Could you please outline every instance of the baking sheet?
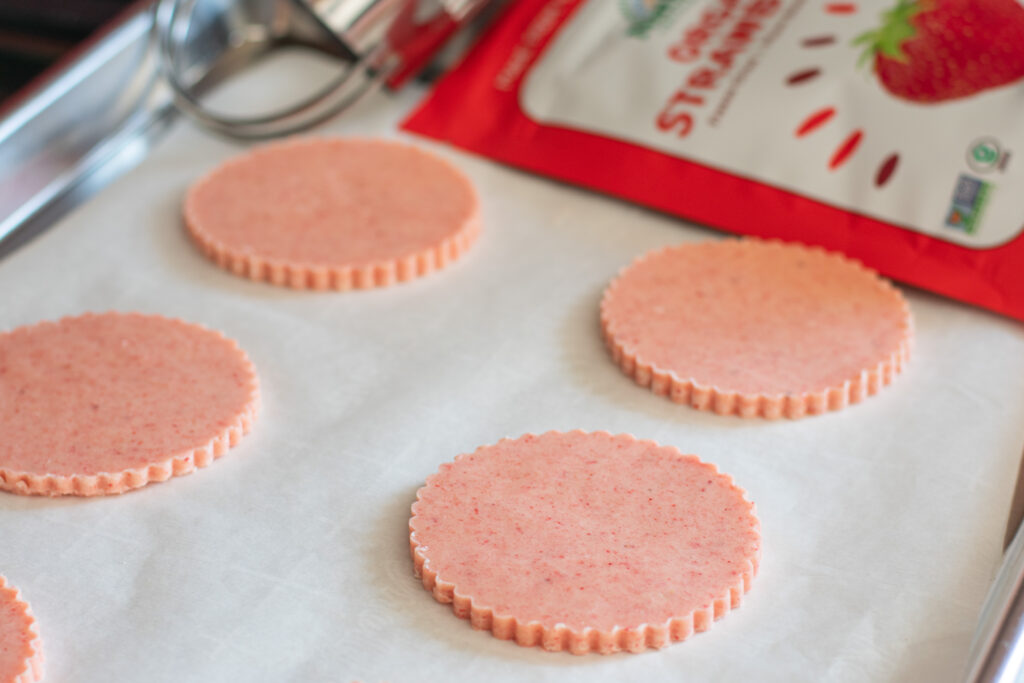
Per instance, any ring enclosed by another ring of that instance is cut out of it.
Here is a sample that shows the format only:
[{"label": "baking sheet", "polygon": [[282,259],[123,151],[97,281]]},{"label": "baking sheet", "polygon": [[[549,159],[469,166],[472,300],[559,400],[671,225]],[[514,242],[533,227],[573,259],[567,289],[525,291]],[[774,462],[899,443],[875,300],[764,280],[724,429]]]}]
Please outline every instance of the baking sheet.
[{"label": "baking sheet", "polygon": [[[234,277],[205,260],[189,243],[180,224],[179,204],[190,181],[242,148],[182,123],[141,166],[0,266],[0,329],[92,310],[136,310],[180,317],[221,330],[245,347],[261,374],[264,407],[251,434],[210,468],[118,497],[56,500],[0,494],[0,570],[31,601],[43,634],[49,681],[600,681],[958,681],[981,603],[998,564],[1004,524],[1024,436],[1024,329],[1010,321],[915,291],[907,291],[918,329],[913,361],[895,384],[859,406],[817,418],[772,422],[715,416],[679,406],[636,386],[611,363],[599,337],[597,308],[602,289],[618,269],[651,248],[718,235],[632,206],[521,174],[396,131],[397,122],[423,93],[408,89],[396,97],[379,95],[322,129],[323,133],[404,138],[439,152],[467,172],[482,193],[485,229],[479,242],[454,266],[413,283],[362,293],[299,293]],[[456,455],[510,435],[576,428],[632,433],[698,454],[734,476],[756,502],[764,534],[762,568],[741,608],[690,640],[642,655],[582,656],[522,648],[475,630],[433,600],[413,576],[407,541],[408,509],[422,480]],[[263,105],[327,66],[287,54],[264,65],[258,78],[234,82],[220,95],[234,106]]]}]

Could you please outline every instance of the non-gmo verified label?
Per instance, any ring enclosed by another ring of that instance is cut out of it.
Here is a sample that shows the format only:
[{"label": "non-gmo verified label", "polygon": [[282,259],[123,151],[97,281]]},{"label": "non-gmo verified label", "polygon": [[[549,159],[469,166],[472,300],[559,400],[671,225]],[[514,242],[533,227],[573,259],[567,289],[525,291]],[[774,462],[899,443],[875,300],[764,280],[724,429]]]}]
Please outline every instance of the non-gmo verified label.
[{"label": "non-gmo verified label", "polygon": [[1003,149],[998,140],[991,137],[984,137],[973,141],[967,150],[966,157],[967,164],[973,171],[984,174],[993,171],[1005,171],[1010,157],[1009,151]]},{"label": "non-gmo verified label", "polygon": [[992,184],[977,178],[962,174],[958,178],[953,194],[951,205],[945,223],[949,227],[957,229],[972,235],[980,223],[982,215],[991,193],[994,188]]}]

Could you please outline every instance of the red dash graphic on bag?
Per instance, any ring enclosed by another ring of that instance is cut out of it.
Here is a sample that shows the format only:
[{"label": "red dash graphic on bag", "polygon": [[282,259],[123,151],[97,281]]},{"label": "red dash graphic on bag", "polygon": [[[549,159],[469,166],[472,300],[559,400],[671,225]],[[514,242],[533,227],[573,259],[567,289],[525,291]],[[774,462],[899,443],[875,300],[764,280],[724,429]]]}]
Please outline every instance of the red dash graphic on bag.
[{"label": "red dash graphic on bag", "polygon": [[877,170],[875,178],[875,187],[881,187],[886,185],[894,173],[898,165],[899,157],[899,153],[892,153],[884,160]]},{"label": "red dash graphic on bag", "polygon": [[788,85],[796,85],[807,82],[816,78],[821,74],[821,70],[815,67],[801,70],[792,74],[785,80]]},{"label": "red dash graphic on bag", "polygon": [[859,146],[863,137],[863,132],[860,130],[856,130],[848,136],[840,146],[836,149],[831,158],[828,165],[830,170],[835,170],[844,164],[855,152]]},{"label": "red dash graphic on bag", "polygon": [[[842,166],[856,151],[863,137],[863,131],[855,130],[834,152],[828,163],[829,170],[835,170]],[[803,137],[816,130],[832,119],[836,112],[835,107],[827,107],[813,113],[801,122],[794,133],[797,138]],[[882,187],[889,182],[896,170],[899,160],[899,154],[894,152],[886,156],[877,169],[874,180],[875,187]],[[792,86],[810,81],[821,75],[821,70],[817,68],[810,68],[797,71],[787,77],[786,84]],[[834,43],[834,36],[824,35],[804,39],[800,44],[804,47],[823,47]]]},{"label": "red dash graphic on bag", "polygon": [[834,107],[827,107],[813,113],[803,121],[795,131],[795,136],[799,138],[803,137],[817,129],[823,125],[835,116],[836,111]]},{"label": "red dash graphic on bag", "polygon": [[1015,0],[901,0],[894,8],[884,13],[882,27],[855,38],[854,45],[865,46],[861,61],[872,63],[872,68],[885,90],[897,97],[919,103],[934,103],[971,96],[981,91],[1006,85],[1024,79],[1024,7]]},{"label": "red dash graphic on bag", "polygon": [[801,42],[801,45],[806,48],[813,48],[822,47],[834,44],[836,40],[835,36],[831,35],[822,35],[818,36],[814,36],[806,38]]},{"label": "red dash graphic on bag", "polygon": [[856,4],[850,3],[830,3],[825,6],[826,13],[835,14],[851,14],[856,12],[857,8]]}]

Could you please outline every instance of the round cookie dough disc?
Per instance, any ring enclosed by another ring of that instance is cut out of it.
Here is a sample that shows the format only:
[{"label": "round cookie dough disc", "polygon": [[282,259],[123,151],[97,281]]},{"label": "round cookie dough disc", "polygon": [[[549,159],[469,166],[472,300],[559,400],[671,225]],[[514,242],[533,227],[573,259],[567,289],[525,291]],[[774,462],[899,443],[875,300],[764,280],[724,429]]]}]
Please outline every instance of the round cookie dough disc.
[{"label": "round cookie dough disc", "polygon": [[34,683],[43,679],[43,657],[40,638],[36,630],[35,620],[27,603],[22,600],[17,590],[7,584],[4,577],[0,575],[0,683]]},{"label": "round cookie dough disc", "polygon": [[118,493],[205,466],[237,442],[249,430],[258,406],[258,382],[253,365],[233,341],[203,327],[153,315],[107,313],[86,315],[23,327],[0,335],[0,485],[0,489],[26,494],[94,495]]},{"label": "round cookie dough disc", "polygon": [[681,403],[723,414],[794,418],[841,408],[876,393],[899,373],[908,358],[913,334],[909,309],[901,293],[870,270],[838,254],[794,244],[745,239],[680,245],[650,252],[622,271],[606,290],[601,305],[602,329],[615,361],[640,384]]},{"label": "round cookie dough disc", "polygon": [[298,139],[265,146],[222,165],[191,187],[183,209],[187,228],[204,253],[222,267],[250,278],[298,288],[345,290],[381,286],[427,274],[459,257],[473,242],[479,231],[479,204],[473,187],[463,174],[441,158],[409,145],[377,140],[341,139]]},{"label": "round cookie dough disc", "polygon": [[759,523],[742,490],[716,468],[678,450],[628,436],[576,431],[507,439],[441,466],[418,492],[410,523],[410,542],[416,573],[438,601],[453,604],[455,614],[503,639],[514,639],[521,645],[576,653],[630,651],[661,647],[708,628],[713,620],[738,606],[757,568],[760,554]]}]

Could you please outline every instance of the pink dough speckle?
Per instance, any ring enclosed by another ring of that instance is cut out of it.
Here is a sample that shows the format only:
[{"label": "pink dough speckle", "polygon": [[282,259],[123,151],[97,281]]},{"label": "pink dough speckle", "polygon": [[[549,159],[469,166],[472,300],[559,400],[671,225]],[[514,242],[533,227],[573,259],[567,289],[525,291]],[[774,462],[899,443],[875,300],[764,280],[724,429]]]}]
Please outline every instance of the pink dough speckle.
[{"label": "pink dough speckle", "polygon": [[640,383],[681,402],[718,412],[775,417],[784,414],[792,417],[839,408],[876,392],[897,374],[908,357],[912,331],[909,310],[900,292],[871,272],[843,256],[801,246],[747,239],[682,245],[649,253],[624,270],[606,291],[601,308],[604,333],[617,362]]},{"label": "pink dough speckle", "polygon": [[410,523],[412,554],[425,586],[442,602],[453,602],[457,615],[471,618],[474,627],[490,629],[499,637],[552,650],[614,652],[659,647],[707,628],[712,620],[737,606],[757,567],[760,551],[759,524],[741,490],[713,467],[674,449],[621,434],[548,432],[486,446],[441,467],[419,492]]},{"label": "pink dough speckle", "polygon": [[115,493],[208,464],[248,430],[258,403],[258,384],[253,366],[235,343],[206,328],[156,316],[111,313],[87,315],[24,327],[0,335],[0,461],[0,487],[20,493],[79,494]]},{"label": "pink dough speckle", "polygon": [[447,264],[470,246],[479,229],[479,207],[475,191],[464,176],[444,160],[411,146],[386,141],[349,139],[303,139],[269,145],[224,164],[196,183],[187,194],[184,211],[187,228],[205,253],[226,268],[249,277],[302,288],[333,289],[380,286],[422,275]]},{"label": "pink dough speckle", "polygon": [[43,658],[40,639],[35,626],[35,620],[28,605],[22,601],[18,592],[7,584],[3,576],[0,576],[0,683],[33,683],[42,679]]}]

